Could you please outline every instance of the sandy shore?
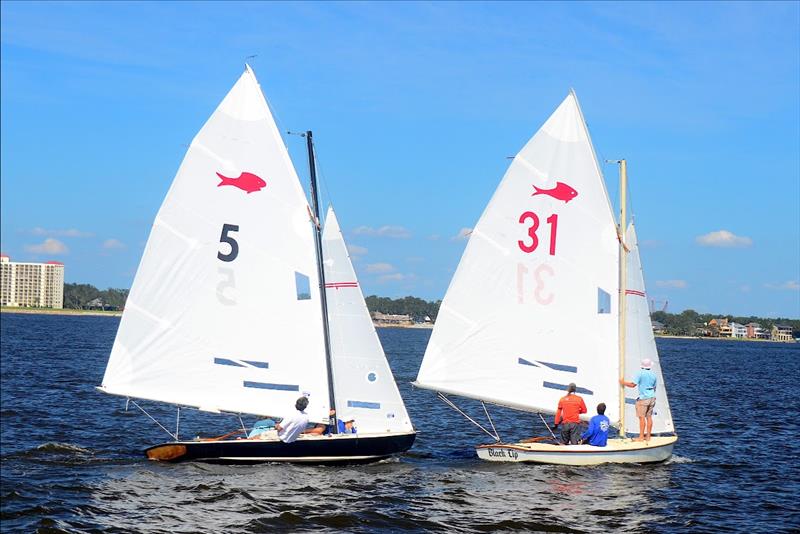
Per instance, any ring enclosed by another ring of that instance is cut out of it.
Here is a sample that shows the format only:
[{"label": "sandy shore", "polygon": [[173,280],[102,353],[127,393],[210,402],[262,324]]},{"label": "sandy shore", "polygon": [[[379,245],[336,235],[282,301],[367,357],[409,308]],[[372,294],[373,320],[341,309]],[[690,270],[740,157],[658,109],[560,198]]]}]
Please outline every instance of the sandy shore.
[{"label": "sandy shore", "polygon": [[3,313],[31,314],[58,315],[103,316],[121,317],[122,313],[121,311],[82,310],[72,309],[61,309],[29,308],[1,307],[0,312]]}]

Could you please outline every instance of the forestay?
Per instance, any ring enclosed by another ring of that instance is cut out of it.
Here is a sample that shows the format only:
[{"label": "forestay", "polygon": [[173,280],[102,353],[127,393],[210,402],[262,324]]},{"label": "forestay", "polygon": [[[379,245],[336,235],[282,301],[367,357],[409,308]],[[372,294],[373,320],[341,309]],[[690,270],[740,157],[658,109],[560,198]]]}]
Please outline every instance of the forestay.
[{"label": "forestay", "polygon": [[358,432],[411,432],[413,428],[372,322],[357,279],[334,211],[330,207],[326,217],[323,235],[323,250],[328,308],[334,386],[339,420],[354,419]]},{"label": "forestay", "polygon": [[[640,361],[649,358],[653,363],[652,371],[657,375],[656,404],[653,415],[653,433],[674,433],[674,428],[665,385],[655,342],[646,294],[637,238],[633,223],[630,223],[626,235],[626,243],[629,248],[627,270],[626,293],[626,330],[625,341],[626,361],[625,376],[627,380],[632,380],[640,370]],[[627,433],[639,435],[639,423],[635,411],[635,404],[638,389],[634,388],[626,388],[626,403],[625,424]]]},{"label": "forestay", "polygon": [[303,393],[310,396],[309,414],[313,420],[326,420],[329,408],[325,358],[314,244],[307,200],[254,73],[248,68],[193,140],[153,224],[116,337],[102,386],[107,393],[167,402],[204,409],[280,416],[293,409],[295,399]]},{"label": "forestay", "polygon": [[525,410],[553,412],[570,381],[576,383],[592,413],[597,402],[606,402],[610,419],[618,421],[618,324],[619,256],[615,222],[605,186],[576,97],[571,92],[515,158],[475,227],[441,306],[416,384],[422,387]]}]

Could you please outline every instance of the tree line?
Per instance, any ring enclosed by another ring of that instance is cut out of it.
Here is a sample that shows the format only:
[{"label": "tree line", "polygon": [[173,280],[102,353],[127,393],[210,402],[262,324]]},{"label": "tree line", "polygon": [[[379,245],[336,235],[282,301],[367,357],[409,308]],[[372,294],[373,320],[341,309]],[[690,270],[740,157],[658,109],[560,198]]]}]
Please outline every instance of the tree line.
[{"label": "tree line", "polygon": [[[759,323],[766,331],[770,331],[773,325],[787,325],[792,327],[794,337],[800,336],[800,320],[784,318],[765,318],[753,316],[748,317],[727,315],[703,314],[690,309],[677,314],[660,311],[654,312],[650,318],[663,324],[665,333],[672,335],[698,335],[698,329],[701,329],[713,319],[726,318],[730,321],[745,325],[749,323]],[[368,311],[396,315],[407,315],[416,321],[423,321],[426,316],[435,322],[442,300],[428,301],[411,296],[395,299],[371,295],[365,298]],[[64,288],[64,308],[81,309],[87,308],[89,303],[95,299],[100,298],[105,309],[123,309],[130,290],[111,288],[100,290],[89,284],[65,283]]]},{"label": "tree line", "polygon": [[768,332],[776,325],[786,325],[792,327],[794,337],[800,336],[800,320],[784,318],[764,318],[752,316],[747,317],[727,315],[701,314],[693,310],[689,309],[677,314],[660,311],[653,312],[650,318],[663,324],[665,333],[672,335],[685,335],[689,336],[698,335],[698,330],[703,328],[713,319],[727,318],[729,322],[734,322],[744,325],[751,323],[757,323]]},{"label": "tree line", "polygon": [[426,301],[419,298],[408,296],[402,298],[396,299],[372,295],[365,298],[366,304],[369,311],[395,315],[408,315],[417,322],[423,321],[426,316],[435,321],[442,300],[432,301]]},{"label": "tree line", "polygon": [[97,298],[101,299],[103,308],[109,310],[120,310],[124,308],[129,291],[128,289],[121,289],[109,288],[105,290],[100,290],[89,284],[65,283],[63,304],[64,308],[73,309],[84,309],[89,307],[89,303]]}]

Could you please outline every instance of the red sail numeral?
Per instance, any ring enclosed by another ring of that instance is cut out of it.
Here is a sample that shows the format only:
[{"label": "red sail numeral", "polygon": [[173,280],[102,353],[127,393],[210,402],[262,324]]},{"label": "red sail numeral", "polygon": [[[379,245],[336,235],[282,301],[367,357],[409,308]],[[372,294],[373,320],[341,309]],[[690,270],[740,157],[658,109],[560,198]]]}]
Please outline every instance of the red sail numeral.
[{"label": "red sail numeral", "polygon": [[[531,240],[530,244],[526,243],[522,240],[518,240],[518,245],[521,250],[526,253],[531,253],[535,251],[539,244],[539,239],[536,233],[539,227],[540,221],[537,214],[530,211],[526,211],[519,216],[519,224],[525,224],[529,218],[532,222],[528,229],[528,235]],[[550,241],[549,254],[554,256],[556,248],[558,214],[553,214],[545,220],[550,226]]]}]

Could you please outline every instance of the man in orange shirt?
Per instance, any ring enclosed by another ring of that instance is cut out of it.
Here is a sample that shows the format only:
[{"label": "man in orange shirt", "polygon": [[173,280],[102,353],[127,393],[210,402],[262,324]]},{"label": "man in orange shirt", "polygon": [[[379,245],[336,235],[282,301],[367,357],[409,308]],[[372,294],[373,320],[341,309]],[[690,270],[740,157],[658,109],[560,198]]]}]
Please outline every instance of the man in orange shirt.
[{"label": "man in orange shirt", "polygon": [[567,394],[559,400],[558,406],[555,415],[555,427],[562,423],[561,434],[561,443],[574,445],[579,443],[580,435],[581,434],[579,426],[580,420],[580,414],[587,413],[587,409],[583,399],[575,393],[576,387],[576,383],[569,383],[567,390]]}]

